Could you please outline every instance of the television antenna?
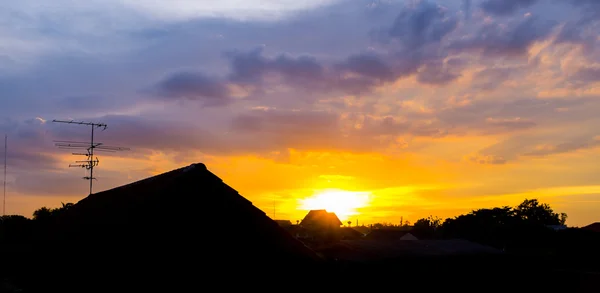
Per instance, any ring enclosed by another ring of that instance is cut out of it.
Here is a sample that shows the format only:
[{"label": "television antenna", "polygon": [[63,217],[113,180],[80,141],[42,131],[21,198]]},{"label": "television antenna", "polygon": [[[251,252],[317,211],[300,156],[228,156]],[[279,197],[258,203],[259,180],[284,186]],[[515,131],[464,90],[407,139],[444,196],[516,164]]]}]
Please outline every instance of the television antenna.
[{"label": "television antenna", "polygon": [[95,129],[99,128],[103,131],[107,129],[107,124],[68,120],[53,120],[54,123],[60,123],[82,125],[91,127],[91,138],[90,142],[64,141],[54,141],[56,146],[60,149],[79,150],[85,150],[85,152],[73,152],[72,155],[85,156],[86,160],[81,160],[75,161],[75,164],[70,164],[69,167],[75,167],[84,168],[89,171],[89,175],[82,178],[89,181],[89,194],[92,194],[93,188],[93,181],[97,180],[94,176],[93,170],[99,163],[99,159],[94,156],[94,152],[109,152],[126,151],[130,148],[112,146],[108,146],[94,141],[94,133]]}]

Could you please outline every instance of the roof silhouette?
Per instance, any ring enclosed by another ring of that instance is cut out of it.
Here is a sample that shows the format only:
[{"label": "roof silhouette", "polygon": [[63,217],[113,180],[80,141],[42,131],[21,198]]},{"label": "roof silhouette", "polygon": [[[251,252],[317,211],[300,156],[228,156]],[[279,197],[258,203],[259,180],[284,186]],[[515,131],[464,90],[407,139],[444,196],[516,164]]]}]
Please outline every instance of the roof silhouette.
[{"label": "roof silhouette", "polygon": [[600,232],[600,222],[595,222],[597,223],[593,223],[584,227],[582,227],[582,229],[596,232]]},{"label": "roof silhouette", "polygon": [[123,186],[88,196],[80,201],[62,215],[52,229],[48,231],[46,242],[56,244],[47,247],[52,254],[64,253],[70,268],[77,268],[71,272],[61,272],[62,276],[70,273],[85,272],[85,282],[98,282],[93,274],[106,274],[106,267],[110,267],[110,274],[114,275],[116,270],[124,275],[142,271],[139,278],[153,278],[147,275],[155,275],[163,279],[170,275],[178,278],[188,270],[204,270],[202,274],[197,274],[195,278],[209,277],[220,273],[235,274],[249,274],[259,266],[262,274],[269,274],[285,268],[298,268],[305,264],[311,264],[320,259],[314,252],[295,239],[262,211],[208,170],[204,164],[194,164],[189,166]]},{"label": "roof silhouette", "polygon": [[310,210],[308,214],[304,218],[299,225],[304,226],[317,224],[324,225],[330,225],[339,227],[342,223],[339,219],[336,214],[332,212],[328,212],[323,209],[319,210]]}]

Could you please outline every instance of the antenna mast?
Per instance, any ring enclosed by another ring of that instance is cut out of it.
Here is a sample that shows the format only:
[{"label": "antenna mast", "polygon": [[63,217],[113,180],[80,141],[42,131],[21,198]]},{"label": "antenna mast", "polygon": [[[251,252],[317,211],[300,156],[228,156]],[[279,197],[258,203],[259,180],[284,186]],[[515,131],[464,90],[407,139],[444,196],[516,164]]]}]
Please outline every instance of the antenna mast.
[{"label": "antenna mast", "polygon": [[7,168],[7,135],[5,135],[5,139],[4,158],[4,168],[3,191],[3,216],[7,215],[6,214],[5,208],[6,206],[6,188]]},{"label": "antenna mast", "polygon": [[92,194],[93,188],[93,181],[96,180],[93,173],[94,167],[98,166],[99,162],[98,157],[94,158],[94,151],[112,152],[129,150],[129,148],[109,146],[104,145],[101,143],[94,142],[94,130],[97,128],[102,128],[102,132],[107,129],[107,125],[103,123],[97,123],[68,120],[53,120],[54,123],[60,123],[81,125],[90,126],[91,128],[91,139],[89,143],[85,142],[63,141],[55,141],[55,145],[59,148],[64,149],[85,149],[87,153],[71,153],[74,155],[86,156],[87,160],[75,161],[76,164],[70,164],[69,167],[80,167],[89,170],[89,175],[82,178],[90,181],[89,188],[89,194]]}]

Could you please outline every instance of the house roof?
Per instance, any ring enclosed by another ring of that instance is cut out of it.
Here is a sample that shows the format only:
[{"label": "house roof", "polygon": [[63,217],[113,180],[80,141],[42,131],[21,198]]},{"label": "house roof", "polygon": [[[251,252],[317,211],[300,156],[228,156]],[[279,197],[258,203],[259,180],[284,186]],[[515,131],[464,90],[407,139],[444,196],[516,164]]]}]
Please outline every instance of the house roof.
[{"label": "house roof", "polygon": [[600,232],[600,222],[596,222],[581,228],[583,229],[596,232]]},{"label": "house roof", "polygon": [[[90,195],[77,203],[62,215],[47,235],[49,242],[58,244],[51,249],[74,249],[83,254],[82,259],[93,257],[98,262],[112,265],[140,268],[142,262],[148,268],[164,271],[166,266],[157,264],[162,261],[176,261],[196,262],[204,267],[227,267],[241,270],[245,268],[273,263],[269,268],[275,268],[279,265],[294,265],[313,262],[319,259],[315,253],[295,239],[262,211],[208,170],[204,164],[195,164],[106,191]],[[88,260],[78,269],[85,270],[99,265]]]},{"label": "house roof", "polygon": [[327,212],[326,210],[322,209],[320,210],[310,210],[308,213],[301,222],[300,225],[306,225],[314,223],[330,223],[338,226],[342,225],[342,223],[334,212]]}]

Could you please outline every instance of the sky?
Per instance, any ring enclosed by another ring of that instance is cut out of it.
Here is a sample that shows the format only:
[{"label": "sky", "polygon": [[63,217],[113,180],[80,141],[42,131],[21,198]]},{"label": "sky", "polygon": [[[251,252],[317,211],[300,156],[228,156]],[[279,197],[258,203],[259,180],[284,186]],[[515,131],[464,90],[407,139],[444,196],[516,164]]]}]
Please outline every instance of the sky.
[{"label": "sky", "polygon": [[51,123],[54,118],[107,123],[108,129],[96,133],[97,141],[110,145],[129,147],[130,151],[100,154],[94,190],[101,191],[199,162],[272,217],[297,221],[312,207],[339,211],[341,220],[363,223],[413,221],[430,215],[450,218],[474,209],[516,205],[527,198],[536,198],[569,215],[567,224],[579,227],[600,220],[600,53],[600,2],[593,0],[369,0],[264,0],[178,1],[125,0],[55,1],[5,0],[0,3],[0,133],[9,136],[6,213],[30,216],[40,206],[59,207],[61,202],[76,202],[88,195],[85,169],[67,167],[78,158],[54,146],[54,140],[87,141],[89,127]]}]

